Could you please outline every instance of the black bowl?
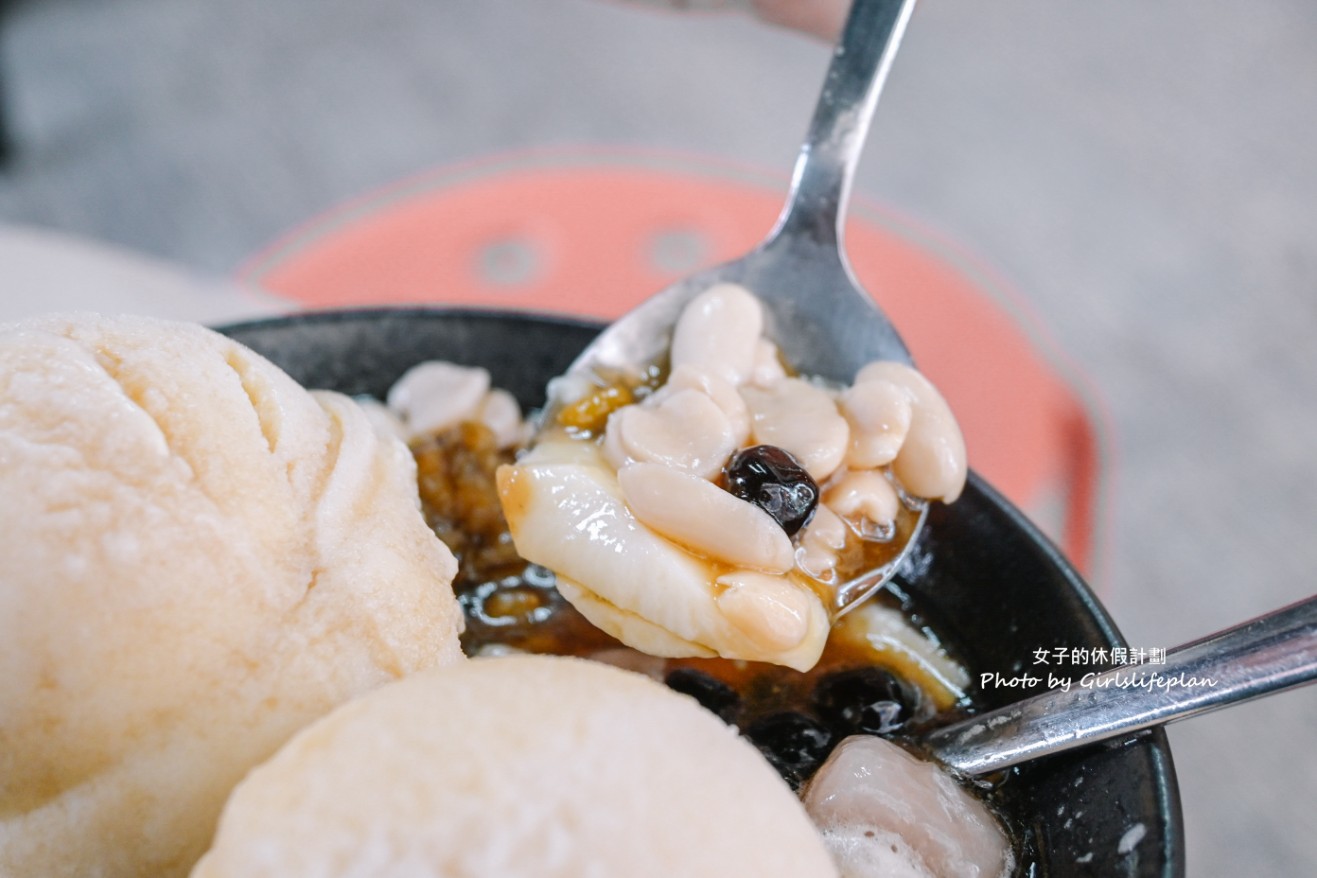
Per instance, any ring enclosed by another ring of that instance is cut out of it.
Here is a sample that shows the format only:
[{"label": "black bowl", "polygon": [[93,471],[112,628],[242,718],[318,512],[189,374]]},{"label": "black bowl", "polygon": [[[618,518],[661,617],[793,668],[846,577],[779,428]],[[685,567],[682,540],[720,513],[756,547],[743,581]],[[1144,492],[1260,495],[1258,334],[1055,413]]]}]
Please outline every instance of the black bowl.
[{"label": "black bowl", "polygon": [[[1008,678],[1036,672],[1035,649],[1127,646],[1112,621],[1068,562],[1029,521],[981,479],[973,475],[964,494],[953,506],[935,505],[919,549],[901,571],[899,584],[976,674],[997,672]],[[221,331],[268,357],[305,386],[381,396],[408,367],[429,358],[488,368],[495,384],[512,392],[528,408],[542,405],[546,380],[560,373],[601,327],[577,320],[504,312],[428,309],[393,309],[320,312],[225,327]],[[1033,876],[1180,876],[1184,874],[1182,825],[1174,771],[1165,733],[1156,730],[1027,764],[1003,783],[998,802],[1021,835],[1027,862],[1021,873]],[[978,701],[992,708],[1043,689],[1043,683],[1030,688],[985,687]],[[1090,667],[1067,664],[1064,672],[1077,677]]]}]

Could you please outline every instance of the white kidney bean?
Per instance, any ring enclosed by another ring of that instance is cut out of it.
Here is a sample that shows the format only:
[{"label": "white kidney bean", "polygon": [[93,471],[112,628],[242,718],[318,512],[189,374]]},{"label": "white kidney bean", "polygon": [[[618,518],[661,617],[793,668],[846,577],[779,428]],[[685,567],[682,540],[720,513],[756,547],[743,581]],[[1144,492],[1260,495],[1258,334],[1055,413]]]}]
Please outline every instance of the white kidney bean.
[{"label": "white kidney bean", "polygon": [[675,326],[670,354],[672,368],[688,365],[703,369],[736,385],[743,383],[753,370],[757,345],[763,329],[763,310],[758,300],[745,288],[732,284],[718,284],[699,294],[684,309]]},{"label": "white kidney bean", "polygon": [[905,440],[892,465],[892,470],[905,489],[916,496],[952,503],[962,491],[967,477],[967,460],[963,435],[946,401],[928,379],[913,369],[900,363],[880,361],[866,365],[857,375],[856,384],[877,380],[887,381],[907,391],[912,399],[912,418]]},{"label": "white kidney bean", "polygon": [[787,650],[801,643],[809,632],[809,597],[804,590],[784,577],[749,571],[738,571],[718,577],[717,584],[726,588],[715,599],[717,608],[727,620],[755,644],[767,650]]},{"label": "white kidney bean", "polygon": [[[681,389],[665,396],[654,405],[630,405],[612,413],[606,425],[605,450],[611,460],[621,452],[625,459],[663,464],[708,479],[715,478],[738,444],[730,422],[718,404],[705,393],[692,389]],[[610,440],[609,433],[616,433]]]},{"label": "white kidney bean", "polygon": [[496,388],[489,391],[478,406],[475,415],[478,420],[491,430],[499,448],[508,448],[520,444],[525,438],[525,425],[519,403],[509,392],[500,388]]},{"label": "white kidney bean", "polygon": [[753,368],[750,378],[750,383],[763,387],[768,387],[787,376],[777,345],[766,338],[760,338],[757,343]]},{"label": "white kidney bean", "polygon": [[787,378],[767,388],[744,386],[740,391],[750,410],[752,419],[751,434],[756,443],[774,445],[792,453],[816,482],[822,482],[842,463],[848,446],[850,429],[846,420],[839,412],[832,396],[825,390],[801,379]]},{"label": "white kidney bean", "polygon": [[566,373],[549,380],[546,392],[547,398],[552,402],[563,406],[571,405],[583,399],[598,389],[598,385],[584,374]]},{"label": "white kidney bean", "polygon": [[806,574],[821,581],[830,581],[836,568],[838,554],[845,546],[847,531],[846,523],[826,505],[821,503],[816,508],[813,516],[799,537],[795,563]]},{"label": "white kidney bean", "polygon": [[731,427],[735,447],[741,447],[747,440],[750,430],[750,414],[748,408],[733,384],[704,370],[688,365],[682,365],[673,369],[665,385],[649,399],[660,400],[667,392],[684,389],[698,390],[709,396],[725,414]]},{"label": "white kidney bean", "polygon": [[732,495],[707,480],[658,464],[641,462],[624,466],[617,474],[624,498],[633,515],[646,526],[704,556],[738,566],[774,573],[783,573],[791,568],[794,560],[791,541],[774,519],[761,509]]},{"label": "white kidney bean", "polygon": [[842,393],[839,399],[839,407],[851,427],[850,443],[846,456],[846,464],[855,469],[866,469],[887,465],[895,459],[908,433],[912,417],[912,399],[909,393],[897,385],[885,380],[871,379],[856,384]]},{"label": "white kidney bean", "polygon": [[851,519],[859,517],[879,526],[890,526],[894,521],[900,508],[900,501],[895,489],[888,479],[877,470],[860,470],[846,473],[826,490],[823,497],[824,504],[842,518]]},{"label": "white kidney bean", "polygon": [[466,367],[446,362],[431,361],[419,364],[408,370],[390,389],[387,400],[388,407],[399,415],[414,434],[443,430],[464,420],[471,419],[490,388],[491,382],[489,371],[481,368]]}]

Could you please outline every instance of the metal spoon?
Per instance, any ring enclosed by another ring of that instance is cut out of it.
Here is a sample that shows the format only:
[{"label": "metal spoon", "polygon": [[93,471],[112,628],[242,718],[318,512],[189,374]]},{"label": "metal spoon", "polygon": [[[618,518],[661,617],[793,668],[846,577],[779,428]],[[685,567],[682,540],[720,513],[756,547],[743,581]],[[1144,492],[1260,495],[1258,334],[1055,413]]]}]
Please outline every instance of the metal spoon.
[{"label": "metal spoon", "polygon": [[1317,597],[1313,597],[1167,652],[1165,664],[1131,665],[1081,677],[1071,683],[1068,690],[1057,689],[934,731],[923,740],[930,755],[950,768],[967,775],[986,774],[1027,761],[1304,685],[1317,679]]},{"label": "metal spoon", "polygon": [[[659,361],[669,346],[672,328],[682,308],[697,294],[719,282],[737,283],[753,292],[766,308],[766,328],[786,359],[799,373],[839,382],[849,382],[860,368],[873,360],[896,360],[910,365],[911,356],[893,326],[856,281],[843,249],[844,216],[856,166],[877,100],[916,0],[855,0],[831,61],[807,137],[796,162],[789,196],[776,224],[764,242],[742,258],[687,277],[649,299],[611,325],[574,362],[567,374],[606,375]],[[833,611],[836,617],[877,590],[893,572],[900,558],[839,590]],[[912,545],[926,514],[922,506],[905,546]]]}]

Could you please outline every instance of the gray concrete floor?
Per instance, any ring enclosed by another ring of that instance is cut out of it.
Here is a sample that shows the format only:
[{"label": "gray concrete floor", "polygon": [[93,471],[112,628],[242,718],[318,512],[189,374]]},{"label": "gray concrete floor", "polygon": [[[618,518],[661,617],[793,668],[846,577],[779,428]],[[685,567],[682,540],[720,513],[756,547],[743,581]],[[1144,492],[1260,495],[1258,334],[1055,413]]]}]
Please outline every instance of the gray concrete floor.
[{"label": "gray concrete floor", "polygon": [[[1221,3],[1198,0],[938,0],[919,7],[881,108],[857,188],[957,240],[1014,282],[1110,413],[1107,554],[1096,579],[1119,623],[1135,646],[1168,647],[1311,594],[1317,562],[1317,162],[1317,7],[1305,0]],[[828,54],[822,46],[736,18],[660,15],[599,0],[98,0],[43,0],[12,9],[0,42],[18,155],[0,182],[0,220],[56,228],[163,257],[200,273],[223,273],[292,225],[365,190],[442,163],[529,146],[593,143],[672,147],[768,169],[789,167]],[[1190,721],[1171,730],[1186,815],[1191,875],[1303,876],[1317,873],[1317,696],[1306,690]]]}]

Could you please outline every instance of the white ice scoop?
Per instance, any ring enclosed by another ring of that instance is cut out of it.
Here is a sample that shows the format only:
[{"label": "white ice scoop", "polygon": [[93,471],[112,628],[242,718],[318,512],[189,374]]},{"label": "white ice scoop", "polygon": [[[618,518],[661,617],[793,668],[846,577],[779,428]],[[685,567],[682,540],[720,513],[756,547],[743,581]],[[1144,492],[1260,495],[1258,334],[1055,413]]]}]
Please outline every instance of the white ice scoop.
[{"label": "white ice scoop", "polygon": [[[590,376],[617,374],[661,361],[670,344],[673,326],[684,306],[696,295],[718,283],[731,282],[751,290],[764,304],[766,333],[778,346],[785,360],[799,373],[848,384],[862,366],[879,359],[911,364],[911,357],[892,324],[856,281],[843,249],[844,216],[856,166],[877,99],[916,0],[855,0],[829,68],[808,134],[796,163],[790,193],[776,225],[763,243],[742,258],[687,277],[649,299],[610,326],[580,354],[566,374]],[[838,615],[873,593],[898,567],[892,562],[839,590],[834,613]],[[925,513],[921,507],[917,524],[922,525]],[[906,548],[919,531],[914,527]]]}]

